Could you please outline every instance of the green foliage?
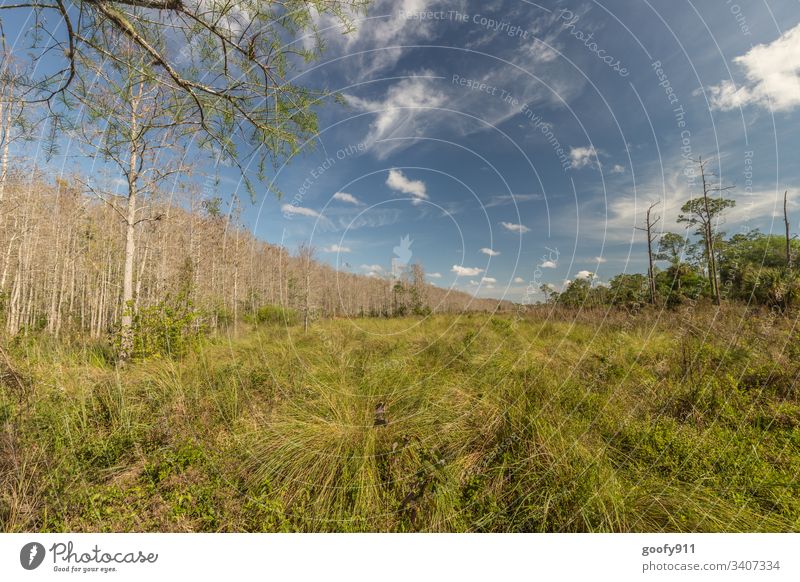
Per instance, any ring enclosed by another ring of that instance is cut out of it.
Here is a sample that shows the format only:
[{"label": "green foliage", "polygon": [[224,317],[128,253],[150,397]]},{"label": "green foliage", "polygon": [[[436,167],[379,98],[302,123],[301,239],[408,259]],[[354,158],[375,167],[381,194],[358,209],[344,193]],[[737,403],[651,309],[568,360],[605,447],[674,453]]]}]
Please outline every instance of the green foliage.
[{"label": "green foliage", "polygon": [[564,291],[559,294],[557,300],[559,304],[569,307],[584,307],[588,306],[588,300],[590,296],[591,289],[591,284],[589,280],[585,279],[576,279],[569,283]]},{"label": "green foliage", "polygon": [[297,325],[300,319],[299,314],[296,309],[287,308],[277,305],[264,305],[257,310],[253,318],[255,323],[262,324]]},{"label": "green foliage", "polygon": [[[764,235],[755,230],[748,233],[735,235],[720,245],[720,270],[724,288],[728,297],[758,304],[785,309],[796,303],[800,298],[800,274],[796,269],[788,270],[786,265],[785,248],[785,238],[773,235]],[[795,252],[800,243],[792,241]]]},{"label": "green foliage", "polygon": [[736,203],[734,200],[717,197],[710,197],[707,199],[700,197],[688,200],[683,206],[677,220],[680,223],[684,223],[697,228],[696,233],[701,236],[705,236],[704,225],[711,222],[722,214],[727,209],[735,207]]},{"label": "green foliage", "polygon": [[[715,236],[715,254],[718,258],[719,279],[723,297],[752,304],[787,309],[800,302],[800,269],[795,265],[791,270],[786,268],[785,237],[765,235],[755,230],[744,234],[737,234],[725,239],[719,235]],[[697,252],[686,238],[674,233],[665,233],[661,238],[656,260],[669,262],[665,270],[654,269],[657,301],[671,308],[712,296],[702,251]],[[650,300],[646,276],[642,274],[620,274],[611,279],[608,286],[594,285],[587,279],[575,279],[560,294],[544,284],[541,288],[548,302],[571,308],[590,307],[602,305],[620,306],[628,309],[643,305]],[[712,205],[712,214],[731,206],[722,200]],[[794,240],[791,245],[793,255],[800,255],[800,241]],[[687,205],[684,210],[694,209],[700,211],[698,199]]]},{"label": "green foliage", "polygon": [[686,263],[679,262],[671,265],[664,271],[657,272],[655,277],[657,296],[669,307],[675,307],[689,301],[693,301],[708,295],[709,290],[707,278],[703,274]]},{"label": "green foliage", "polygon": [[191,301],[187,300],[161,302],[155,305],[141,308],[133,315],[133,357],[137,359],[146,359],[156,357],[180,358],[199,343],[204,334],[204,327],[201,320],[201,314],[194,310]]},{"label": "green foliage", "polygon": [[649,293],[647,279],[646,275],[638,274],[620,274],[611,279],[609,286],[609,292],[610,300],[613,305],[619,305],[631,308],[636,308],[641,306],[649,301]]},{"label": "green foliage", "polygon": [[687,251],[689,244],[687,237],[674,233],[668,232],[662,235],[659,240],[658,252],[654,258],[657,260],[663,260],[668,261],[672,265],[679,264],[683,259]]}]

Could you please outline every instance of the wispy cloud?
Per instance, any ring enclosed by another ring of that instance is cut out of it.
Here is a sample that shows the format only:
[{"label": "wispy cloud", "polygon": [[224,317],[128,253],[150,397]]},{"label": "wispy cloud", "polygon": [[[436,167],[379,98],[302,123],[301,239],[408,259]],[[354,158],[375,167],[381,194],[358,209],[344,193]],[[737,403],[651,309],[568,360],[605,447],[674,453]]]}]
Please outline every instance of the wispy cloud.
[{"label": "wispy cloud", "polygon": [[532,201],[542,200],[543,196],[539,194],[512,194],[508,195],[497,195],[492,197],[484,206],[487,208],[516,204]]},{"label": "wispy cloud", "polygon": [[341,246],[337,244],[333,244],[322,248],[322,251],[328,253],[352,253],[352,248],[345,246]]},{"label": "wispy cloud", "polygon": [[[451,0],[375,0],[371,5],[367,20],[356,19],[356,28],[343,35],[340,27],[336,25],[338,21],[334,14],[317,15],[316,22],[318,28],[332,27],[325,35],[326,46],[335,53],[353,55],[348,61],[348,76],[355,80],[369,78],[375,74],[394,66],[410,48],[434,37],[440,29],[440,23],[432,19],[410,19],[405,15],[434,10],[438,6],[452,6]],[[379,46],[382,50],[373,50]],[[311,39],[306,46],[311,46]]]},{"label": "wispy cloud", "polygon": [[498,251],[492,250],[494,249],[484,247],[480,249],[480,252],[491,257],[494,257],[499,255],[502,254]]},{"label": "wispy cloud", "polygon": [[423,119],[430,110],[442,107],[447,101],[446,95],[434,88],[431,74],[423,72],[418,76],[402,80],[389,88],[384,100],[370,100],[348,95],[346,100],[354,107],[362,111],[374,113],[375,117],[363,142],[380,159],[384,159],[394,152],[409,146],[410,140],[391,141],[395,138],[414,137],[422,133]]},{"label": "wispy cloud", "polygon": [[361,214],[354,219],[347,217],[339,217],[338,224],[341,229],[355,230],[362,228],[378,228],[388,226],[400,222],[402,218],[402,211],[397,208],[373,208],[368,211]]},{"label": "wispy cloud", "polygon": [[282,205],[281,209],[284,215],[296,215],[317,218],[321,217],[320,213],[312,209],[291,204],[287,204]]},{"label": "wispy cloud", "polygon": [[355,205],[361,205],[361,203],[356,197],[351,194],[343,192],[337,192],[331,197],[335,200],[341,201],[347,203]]}]

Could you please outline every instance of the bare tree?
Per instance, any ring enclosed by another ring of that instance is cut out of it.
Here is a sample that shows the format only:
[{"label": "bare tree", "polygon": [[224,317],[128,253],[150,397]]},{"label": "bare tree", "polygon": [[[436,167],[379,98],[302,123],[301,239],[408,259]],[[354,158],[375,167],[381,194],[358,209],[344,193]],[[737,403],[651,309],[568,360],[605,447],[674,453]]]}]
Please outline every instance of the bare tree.
[{"label": "bare tree", "polygon": [[308,331],[310,319],[311,301],[311,296],[312,290],[311,285],[312,271],[315,267],[314,260],[316,249],[312,246],[304,243],[299,246],[298,259],[300,260],[303,278],[303,296],[302,303],[304,331]]},{"label": "bare tree", "polygon": [[783,206],[784,212],[786,245],[785,249],[787,270],[792,268],[791,243],[792,238],[790,234],[790,221],[788,215],[788,189],[784,195],[784,202]]},{"label": "bare tree", "polygon": [[648,256],[648,281],[650,304],[656,304],[656,293],[654,265],[653,243],[657,237],[652,231],[653,228],[661,219],[660,215],[654,219],[651,218],[651,212],[660,202],[653,202],[648,208],[646,212],[646,224],[645,228],[635,227],[639,230],[646,232]]},{"label": "bare tree", "polygon": [[[123,176],[125,190],[120,204],[118,195],[107,191],[90,181],[86,185],[89,190],[111,207],[125,226],[125,241],[122,280],[119,360],[123,362],[131,358],[133,347],[133,322],[135,306],[134,285],[136,258],[137,226],[144,222],[160,220],[162,215],[147,215],[149,208],[143,201],[165,181],[183,170],[179,156],[174,155],[180,122],[171,108],[174,102],[172,91],[155,82],[147,72],[146,63],[136,62],[136,52],[132,50],[130,41],[123,36],[117,46],[117,59],[109,63],[94,65],[95,77],[99,82],[87,84],[82,76],[69,86],[68,95],[83,104],[86,115],[78,119],[74,126],[73,134],[79,141],[93,149],[101,159],[112,164]],[[85,68],[93,67],[92,63],[84,63]]]}]

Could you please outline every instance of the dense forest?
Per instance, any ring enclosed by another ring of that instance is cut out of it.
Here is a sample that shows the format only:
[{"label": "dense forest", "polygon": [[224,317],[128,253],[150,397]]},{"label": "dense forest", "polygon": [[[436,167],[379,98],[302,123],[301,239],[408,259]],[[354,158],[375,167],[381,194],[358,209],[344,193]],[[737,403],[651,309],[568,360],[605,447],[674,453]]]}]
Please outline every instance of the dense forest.
[{"label": "dense forest", "polygon": [[[151,196],[136,228],[133,313],[136,343],[139,352],[154,338],[173,337],[173,344],[182,336],[234,326],[239,321],[287,320],[324,317],[394,316],[508,308],[512,304],[477,298],[465,293],[436,287],[426,282],[422,265],[409,264],[398,278],[365,276],[337,270],[314,259],[314,249],[305,245],[295,251],[261,241],[243,227],[236,212],[221,212],[219,198],[205,198],[189,187],[171,194]],[[82,334],[93,338],[114,336],[123,310],[122,283],[125,238],[124,225],[117,212],[121,199],[96,199],[82,192],[80,179],[60,179],[50,185],[43,174],[11,170],[4,179],[0,199],[2,262],[0,268],[0,313],[8,336],[41,331],[56,336]]]}]

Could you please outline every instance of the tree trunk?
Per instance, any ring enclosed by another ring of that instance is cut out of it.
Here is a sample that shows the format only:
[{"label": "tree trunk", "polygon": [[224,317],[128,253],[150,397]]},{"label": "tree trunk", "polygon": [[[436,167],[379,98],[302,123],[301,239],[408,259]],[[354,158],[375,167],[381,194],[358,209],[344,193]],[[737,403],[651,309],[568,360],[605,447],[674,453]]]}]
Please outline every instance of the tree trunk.
[{"label": "tree trunk", "polygon": [[[121,327],[120,332],[121,336],[119,356],[120,361],[125,362],[131,358],[133,350],[133,318],[134,312],[133,282],[135,251],[135,219],[137,195],[135,179],[129,181],[129,189],[127,201],[126,224],[126,234],[125,255],[123,277],[122,306]],[[132,161],[135,157],[135,152],[132,156]]]},{"label": "tree trunk", "polygon": [[143,88],[139,86],[139,96],[134,95],[131,88],[131,122],[128,179],[128,192],[125,224],[126,232],[125,257],[123,272],[122,313],[121,317],[119,361],[124,363],[132,358],[133,350],[133,325],[134,307],[133,284],[135,264],[136,232],[136,222],[139,154],[138,147],[138,104]]},{"label": "tree trunk", "polygon": [[787,205],[788,191],[785,191],[784,198],[784,219],[785,225],[786,247],[786,259],[787,269],[791,269],[792,266],[790,228],[790,222],[788,216],[788,209]]},{"label": "tree trunk", "polygon": [[721,298],[717,279],[716,258],[714,253],[713,234],[710,211],[708,204],[708,189],[705,176],[703,164],[701,159],[700,165],[703,191],[704,206],[706,215],[705,220],[706,241],[707,257],[709,269],[709,280],[711,284],[711,290],[714,297],[714,302],[717,306],[721,304]]}]

